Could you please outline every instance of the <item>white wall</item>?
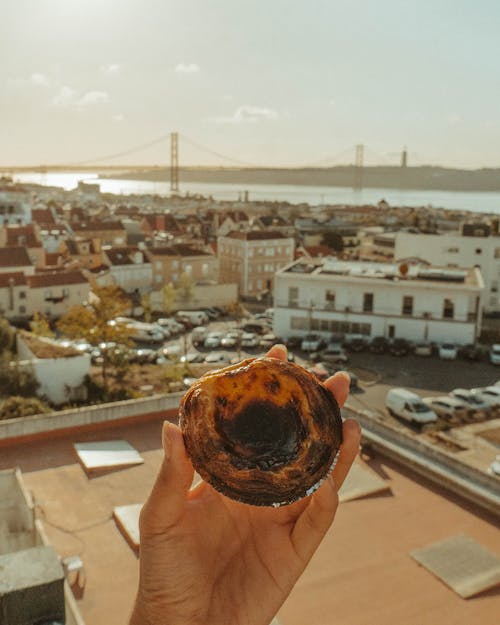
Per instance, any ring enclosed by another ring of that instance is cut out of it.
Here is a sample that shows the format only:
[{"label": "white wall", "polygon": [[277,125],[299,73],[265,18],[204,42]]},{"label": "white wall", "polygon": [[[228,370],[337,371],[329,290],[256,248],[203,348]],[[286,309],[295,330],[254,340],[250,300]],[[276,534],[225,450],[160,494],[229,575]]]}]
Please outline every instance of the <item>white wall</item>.
[{"label": "white wall", "polygon": [[[213,306],[225,307],[233,303],[238,300],[238,286],[235,282],[225,284],[201,285],[194,285],[192,297],[188,302],[184,302],[178,297],[173,308],[188,310],[195,310],[203,307],[207,308]],[[161,290],[151,292],[151,303],[153,311],[162,311],[163,307]]]}]

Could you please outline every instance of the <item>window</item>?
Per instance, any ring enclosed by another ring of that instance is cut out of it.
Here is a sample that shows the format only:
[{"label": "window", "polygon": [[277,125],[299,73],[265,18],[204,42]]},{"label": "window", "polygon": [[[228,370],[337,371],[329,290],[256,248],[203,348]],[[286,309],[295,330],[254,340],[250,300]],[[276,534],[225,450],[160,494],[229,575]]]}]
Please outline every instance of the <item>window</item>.
[{"label": "window", "polygon": [[253,257],[253,248],[249,248],[248,251],[248,257]]},{"label": "window", "polygon": [[305,317],[291,317],[291,329],[301,330],[305,330],[309,329],[308,319]]},{"label": "window", "polygon": [[289,307],[290,306],[297,306],[298,304],[298,298],[299,296],[298,287],[289,287],[288,292]]},{"label": "window", "polygon": [[457,247],[452,247],[445,250],[449,253],[457,253],[459,252],[459,248]]},{"label": "window", "polygon": [[177,260],[173,260],[172,263],[172,269],[178,269],[179,267],[179,261]]},{"label": "window", "polygon": [[162,281],[162,275],[156,275],[156,279],[155,277],[156,283],[161,283]]},{"label": "window", "polygon": [[267,249],[266,247],[265,254],[267,256],[273,256],[275,255],[275,251],[273,247],[268,247]]},{"label": "window", "polygon": [[26,311],[26,307],[24,306],[19,306],[19,312],[20,314],[24,314]]},{"label": "window", "polygon": [[159,270],[163,269],[162,268],[162,261],[156,261],[156,268]]},{"label": "window", "polygon": [[26,297],[26,292],[24,291],[20,291],[19,294],[19,299],[25,299]]},{"label": "window", "polygon": [[62,289],[63,297],[69,297],[70,293],[70,292],[69,288],[66,287]]},{"label": "window", "polygon": [[331,290],[326,290],[325,296],[326,304],[326,308],[331,309],[335,309],[335,291]]},{"label": "window", "polygon": [[372,312],[373,310],[373,293],[364,293],[363,296],[363,312]]},{"label": "window", "polygon": [[262,289],[263,283],[261,279],[258,279],[257,282],[257,289]]},{"label": "window", "polygon": [[253,282],[254,281],[250,280],[248,282],[248,289],[251,290],[253,289]]},{"label": "window", "polygon": [[495,248],[494,255],[495,258],[500,258],[500,247],[496,247],[498,248]]},{"label": "window", "polygon": [[475,253],[479,255],[480,254],[482,254],[482,249],[480,248],[476,248]]},{"label": "window", "polygon": [[413,297],[411,296],[405,296],[403,297],[402,310],[402,314],[407,316],[411,316],[413,313]]},{"label": "window", "polygon": [[445,299],[443,305],[443,318],[448,318],[453,319],[454,317],[454,305],[453,301],[449,299]]}]

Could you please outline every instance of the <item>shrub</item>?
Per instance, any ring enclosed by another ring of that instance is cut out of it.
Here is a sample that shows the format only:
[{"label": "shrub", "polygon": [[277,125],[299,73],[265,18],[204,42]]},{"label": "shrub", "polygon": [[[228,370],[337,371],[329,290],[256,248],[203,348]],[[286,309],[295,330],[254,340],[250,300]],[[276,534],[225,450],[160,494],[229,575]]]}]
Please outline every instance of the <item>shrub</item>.
[{"label": "shrub", "polygon": [[0,402],[0,420],[11,419],[45,413],[49,412],[49,408],[41,401],[35,398],[26,398],[18,396],[13,396]]}]

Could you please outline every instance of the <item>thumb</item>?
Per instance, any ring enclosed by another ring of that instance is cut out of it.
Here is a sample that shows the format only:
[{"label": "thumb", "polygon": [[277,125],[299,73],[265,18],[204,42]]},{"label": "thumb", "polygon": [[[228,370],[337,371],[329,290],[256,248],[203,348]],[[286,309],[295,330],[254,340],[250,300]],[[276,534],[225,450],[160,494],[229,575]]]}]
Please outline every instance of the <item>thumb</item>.
[{"label": "thumb", "polygon": [[164,458],[154,485],[150,494],[141,512],[140,521],[141,535],[161,533],[176,524],[183,511],[187,493],[193,480],[194,471],[185,449],[181,430],[176,426],[166,421],[163,423],[162,438],[164,453]]}]

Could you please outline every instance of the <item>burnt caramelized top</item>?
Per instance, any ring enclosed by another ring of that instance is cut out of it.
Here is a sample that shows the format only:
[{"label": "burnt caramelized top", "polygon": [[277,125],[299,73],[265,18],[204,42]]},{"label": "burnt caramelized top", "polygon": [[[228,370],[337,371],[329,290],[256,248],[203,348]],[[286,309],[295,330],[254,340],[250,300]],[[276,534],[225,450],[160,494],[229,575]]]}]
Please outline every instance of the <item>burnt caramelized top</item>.
[{"label": "burnt caramelized top", "polygon": [[291,502],[307,494],[324,476],[332,466],[342,440],[340,410],[332,394],[310,374],[297,365],[271,358],[261,358],[247,361],[203,376],[184,396],[180,409],[180,419],[187,450],[198,473],[218,490],[235,499],[256,505],[273,505]]}]

